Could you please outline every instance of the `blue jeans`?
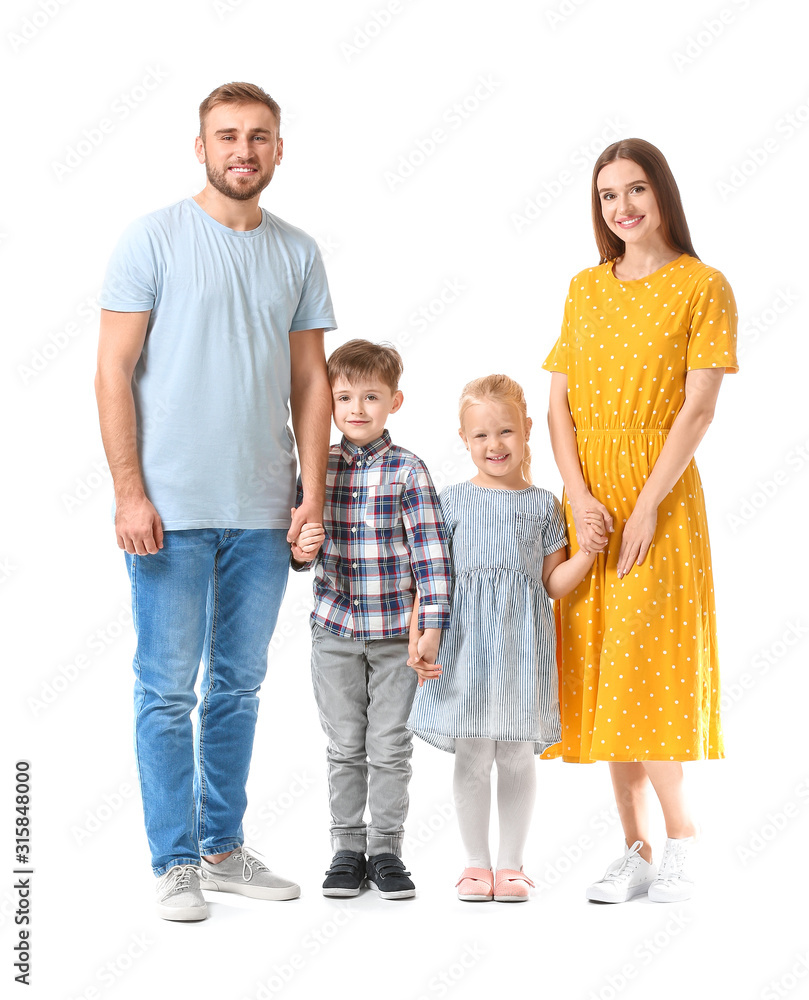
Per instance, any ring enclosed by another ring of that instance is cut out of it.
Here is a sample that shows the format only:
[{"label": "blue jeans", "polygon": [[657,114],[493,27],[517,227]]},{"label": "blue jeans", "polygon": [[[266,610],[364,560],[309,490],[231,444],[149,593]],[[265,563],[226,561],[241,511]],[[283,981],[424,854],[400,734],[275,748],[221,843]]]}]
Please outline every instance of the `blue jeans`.
[{"label": "blue jeans", "polygon": [[[284,529],[221,529],[166,530],[162,550],[150,556],[125,555],[130,578],[137,647],[133,665],[135,673],[135,746],[147,835],[156,876],[181,863],[199,864],[200,857],[236,849],[243,843],[242,821],[246,806],[245,787],[250,764],[258,706],[258,691],[266,673],[268,648],[286,586],[290,550]],[[197,704],[195,689],[201,659],[203,668],[196,730],[192,727],[191,714]]]}]

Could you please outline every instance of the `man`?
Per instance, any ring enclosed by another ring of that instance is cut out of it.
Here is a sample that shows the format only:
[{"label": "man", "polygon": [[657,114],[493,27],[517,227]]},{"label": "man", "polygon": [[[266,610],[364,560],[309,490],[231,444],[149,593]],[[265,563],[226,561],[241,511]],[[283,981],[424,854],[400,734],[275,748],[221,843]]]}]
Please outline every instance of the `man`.
[{"label": "man", "polygon": [[[325,366],[323,334],[336,326],[323,265],[314,239],[258,207],[260,193],[269,184],[283,154],[278,104],[258,86],[237,82],[217,88],[202,102],[195,155],[206,166],[207,184],[199,194],[140,219],[129,228],[113,254],[104,284],[96,387],[102,436],[115,487],[115,529],[130,575],[137,648],[135,659],[135,746],[160,917],[195,921],[208,915],[200,887],[271,899],[298,897],[299,885],[274,873],[243,845],[242,828],[260,685],[265,677],[268,647],[286,585],[290,544],[305,522],[321,521],[330,421],[330,389]],[[290,408],[303,480],[303,501],[289,520],[295,497],[295,447],[287,424]],[[201,659],[204,666],[196,731],[190,720]]]}]

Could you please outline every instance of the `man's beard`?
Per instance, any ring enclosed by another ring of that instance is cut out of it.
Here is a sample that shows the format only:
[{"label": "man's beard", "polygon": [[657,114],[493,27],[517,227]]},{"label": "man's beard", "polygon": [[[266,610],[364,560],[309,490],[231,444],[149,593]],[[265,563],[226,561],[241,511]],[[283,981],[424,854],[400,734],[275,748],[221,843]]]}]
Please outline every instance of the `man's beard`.
[{"label": "man's beard", "polygon": [[[237,180],[228,174],[227,168],[223,171],[216,170],[206,161],[206,172],[209,183],[218,191],[227,197],[237,200],[249,200],[256,196],[268,185],[271,178],[267,179],[259,172],[255,174],[250,183],[245,180]],[[247,166],[252,166],[257,168],[255,164],[243,164]]]}]

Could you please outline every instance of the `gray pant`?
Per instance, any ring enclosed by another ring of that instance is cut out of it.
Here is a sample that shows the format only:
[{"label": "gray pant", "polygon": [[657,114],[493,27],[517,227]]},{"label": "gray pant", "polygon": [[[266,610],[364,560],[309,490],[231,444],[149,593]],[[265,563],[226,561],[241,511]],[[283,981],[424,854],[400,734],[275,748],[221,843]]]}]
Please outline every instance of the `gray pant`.
[{"label": "gray pant", "polygon": [[[372,855],[384,853],[400,854],[409,801],[408,785],[411,774],[412,734],[406,727],[418,680],[416,672],[407,665],[407,636],[367,641],[338,636],[312,622],[312,678],[322,726],[329,740],[327,751],[332,850],[351,850]],[[367,803],[371,822],[367,827],[364,817]]]}]

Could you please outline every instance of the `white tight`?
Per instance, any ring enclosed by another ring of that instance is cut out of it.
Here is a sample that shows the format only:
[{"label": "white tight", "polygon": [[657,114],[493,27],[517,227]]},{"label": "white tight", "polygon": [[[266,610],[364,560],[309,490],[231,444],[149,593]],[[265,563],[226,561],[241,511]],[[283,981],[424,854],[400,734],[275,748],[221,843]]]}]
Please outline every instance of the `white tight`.
[{"label": "white tight", "polygon": [[500,834],[497,869],[521,870],[523,862],[523,851],[527,838],[536,795],[536,774],[533,743],[474,738],[470,739],[456,739],[453,789],[456,809],[461,835],[467,854],[467,867],[491,868],[489,845],[489,826],[491,795],[491,773],[493,762],[497,762],[497,796]]}]

